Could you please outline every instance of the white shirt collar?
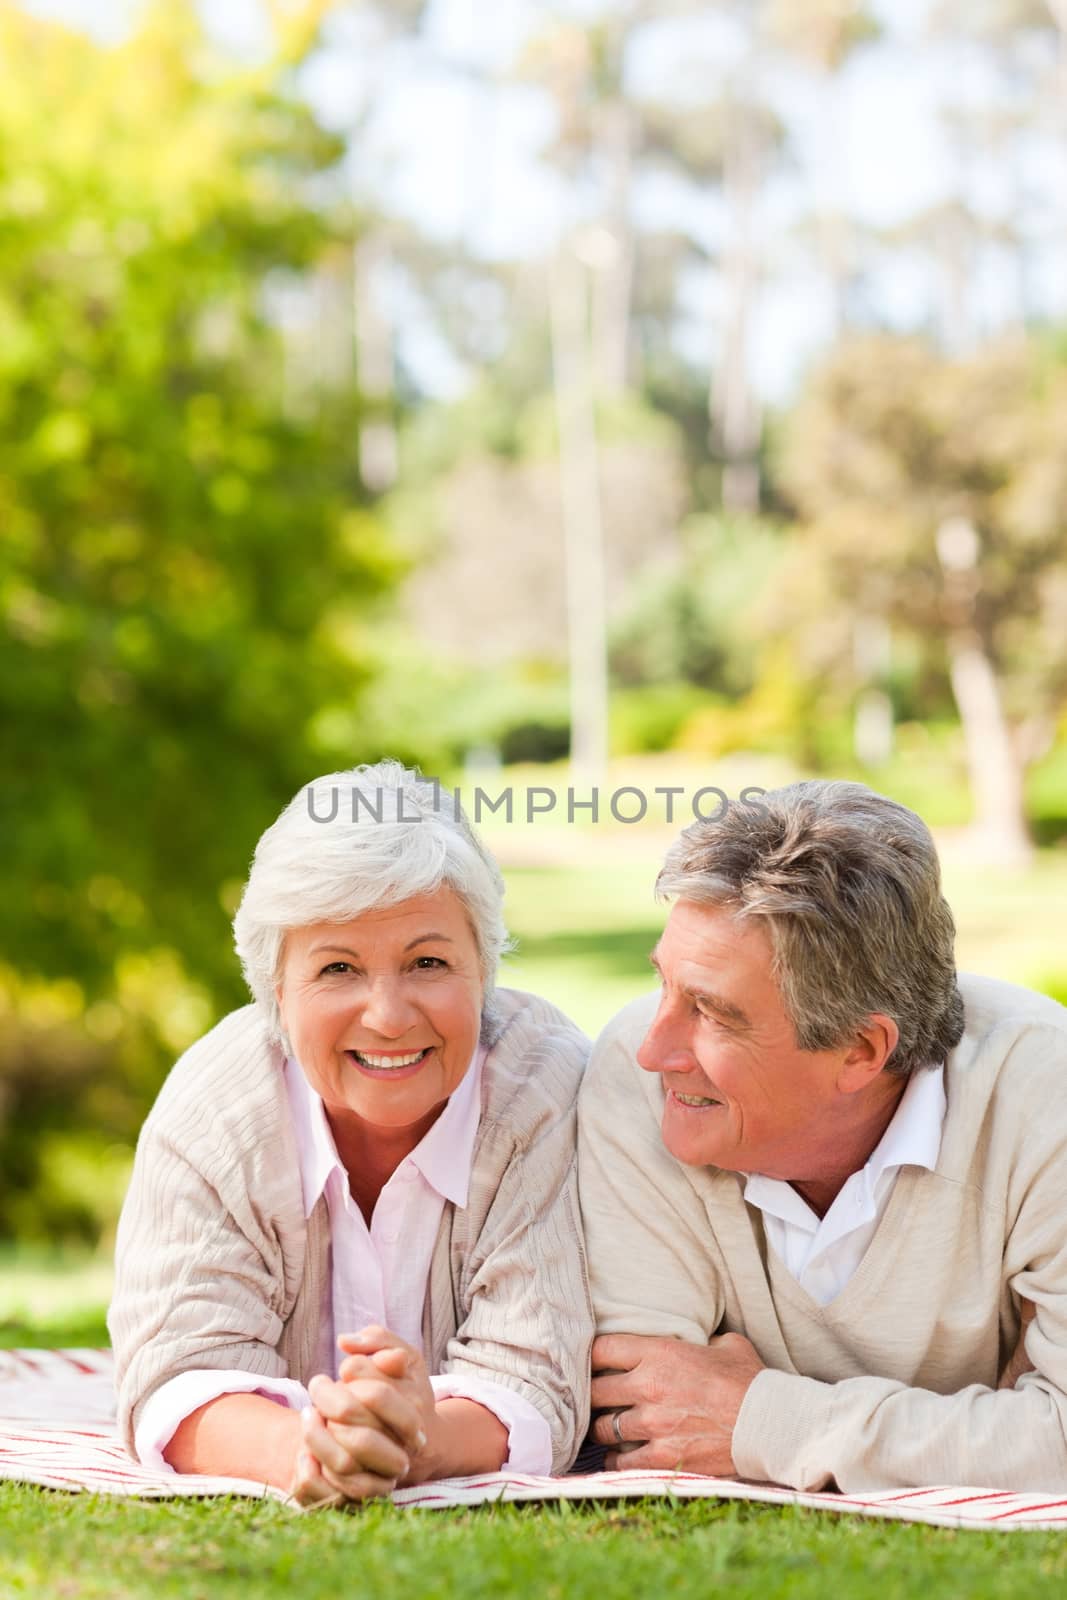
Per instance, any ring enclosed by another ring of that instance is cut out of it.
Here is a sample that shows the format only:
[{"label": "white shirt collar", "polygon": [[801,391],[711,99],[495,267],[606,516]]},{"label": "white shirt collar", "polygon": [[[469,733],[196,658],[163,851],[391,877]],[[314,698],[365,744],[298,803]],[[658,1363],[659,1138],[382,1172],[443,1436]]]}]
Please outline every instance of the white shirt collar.
[{"label": "white shirt collar", "polygon": [[[860,1180],[872,1201],[879,1179],[890,1170],[909,1164],[934,1171],[939,1154],[947,1102],[944,1084],[944,1071],[942,1066],[917,1069],[911,1073],[906,1087],[892,1119],[864,1167],[849,1182]],[[788,1181],[751,1173],[745,1182],[744,1199],[761,1210],[812,1232],[819,1227],[819,1219]]]},{"label": "white shirt collar", "polygon": [[[442,1198],[462,1208],[467,1204],[473,1149],[481,1112],[480,1082],[486,1048],[478,1045],[469,1068],[434,1124],[407,1158]],[[286,1085],[299,1160],[305,1215],[310,1216],[335,1169],[341,1173],[347,1186],[348,1179],[340,1160],[320,1095],[311,1087],[295,1057],[286,1061]]]}]

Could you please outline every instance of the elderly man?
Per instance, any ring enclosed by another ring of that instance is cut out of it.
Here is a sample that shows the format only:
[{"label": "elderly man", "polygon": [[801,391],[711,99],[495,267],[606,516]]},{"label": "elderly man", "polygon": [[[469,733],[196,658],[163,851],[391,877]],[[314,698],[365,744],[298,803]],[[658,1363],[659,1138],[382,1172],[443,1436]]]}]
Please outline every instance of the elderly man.
[{"label": "elderly man", "polygon": [[953,916],[941,894],[937,857],[927,827],[910,811],[854,783],[799,782],[688,829],[669,851],[656,890],[674,903],[653,957],[661,994],[629,1005],[606,1029],[595,1049],[579,1103],[581,1192],[599,1337],[594,1347],[595,1438],[610,1448],[609,1466],[672,1467],[813,1489],[837,1485],[843,1492],[950,1483],[1008,1489],[1067,1490],[1067,1012],[1049,999],[989,978],[956,977]]}]

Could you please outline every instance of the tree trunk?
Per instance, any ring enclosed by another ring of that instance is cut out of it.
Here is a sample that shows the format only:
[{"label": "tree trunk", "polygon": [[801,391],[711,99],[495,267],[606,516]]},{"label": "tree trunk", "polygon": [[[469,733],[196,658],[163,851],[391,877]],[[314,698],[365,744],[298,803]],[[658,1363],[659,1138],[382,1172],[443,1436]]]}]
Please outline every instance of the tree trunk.
[{"label": "tree trunk", "polygon": [[[1059,56],[1057,78],[1056,106],[1059,126],[1060,155],[1060,237],[1061,263],[1067,259],[1067,0],[1047,0],[1059,33]],[[1059,315],[1067,315],[1067,305],[1061,292]],[[1067,285],[1067,273],[1060,271],[1061,284]]]},{"label": "tree trunk", "polygon": [[722,507],[729,513],[754,514],[759,511],[760,495],[758,452],[761,413],[748,368],[749,325],[753,309],[757,278],[753,233],[760,169],[757,133],[743,103],[737,106],[724,164],[724,195],[731,234],[726,253],[721,374],[713,375],[710,403],[713,448],[721,449],[724,461],[722,488]]},{"label": "tree trunk", "polygon": [[610,254],[594,277],[592,335],[597,389],[606,394],[620,394],[628,387],[630,360],[630,318],[635,245],[630,212],[633,165],[634,121],[632,109],[621,99],[614,99],[598,109],[597,151],[607,171],[608,197],[604,224],[613,244]]},{"label": "tree trunk", "polygon": [[1007,722],[993,665],[974,629],[957,629],[949,633],[948,642],[951,682],[962,725],[975,814],[973,834],[982,851],[982,859],[996,865],[1026,866],[1033,856],[1025,812],[1022,765]]},{"label": "tree trunk", "polygon": [[389,245],[382,239],[369,234],[355,247],[353,282],[357,380],[369,410],[360,425],[359,456],[361,475],[367,488],[380,494],[394,485],[398,470],[398,444],[396,430],[391,414],[394,386],[394,359],[392,330],[382,302],[382,282],[390,262]]},{"label": "tree trunk", "polygon": [[853,752],[858,762],[868,767],[877,767],[889,761],[893,753],[894,727],[892,703],[885,687],[892,661],[891,633],[885,618],[877,615],[857,616],[853,628],[853,655],[858,687],[853,724]]},{"label": "tree trunk", "polygon": [[608,739],[608,703],[605,582],[599,465],[591,369],[586,270],[566,245],[557,258],[551,279],[550,302],[554,384],[559,436],[562,514],[565,552],[565,594],[568,634],[571,722],[571,760],[574,770],[592,783],[598,782],[606,766]]}]

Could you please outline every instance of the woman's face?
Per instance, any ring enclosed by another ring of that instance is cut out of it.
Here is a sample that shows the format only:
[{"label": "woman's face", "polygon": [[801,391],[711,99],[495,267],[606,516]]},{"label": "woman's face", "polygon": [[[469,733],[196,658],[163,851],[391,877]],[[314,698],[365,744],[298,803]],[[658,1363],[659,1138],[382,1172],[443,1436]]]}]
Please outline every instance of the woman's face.
[{"label": "woman's face", "polygon": [[310,1084],[320,1094],[334,1121],[354,1116],[367,1126],[423,1136],[466,1073],[479,1040],[483,986],[476,942],[463,905],[453,890],[444,887],[390,907],[366,912],[351,922],[313,924],[288,934],[281,978],[277,991],[285,1032]]}]

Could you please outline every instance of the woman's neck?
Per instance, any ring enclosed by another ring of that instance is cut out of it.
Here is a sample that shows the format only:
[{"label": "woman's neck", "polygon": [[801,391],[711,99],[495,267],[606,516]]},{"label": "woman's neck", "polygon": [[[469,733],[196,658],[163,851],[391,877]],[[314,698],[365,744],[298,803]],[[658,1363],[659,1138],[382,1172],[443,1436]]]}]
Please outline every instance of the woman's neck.
[{"label": "woman's neck", "polygon": [[435,1120],[440,1108],[435,1108],[433,1114],[410,1127],[383,1128],[367,1124],[344,1108],[333,1108],[326,1106],[325,1110],[340,1160],[348,1175],[350,1193],[358,1204],[368,1227],[380,1193],[395,1171],[417,1146]]}]

